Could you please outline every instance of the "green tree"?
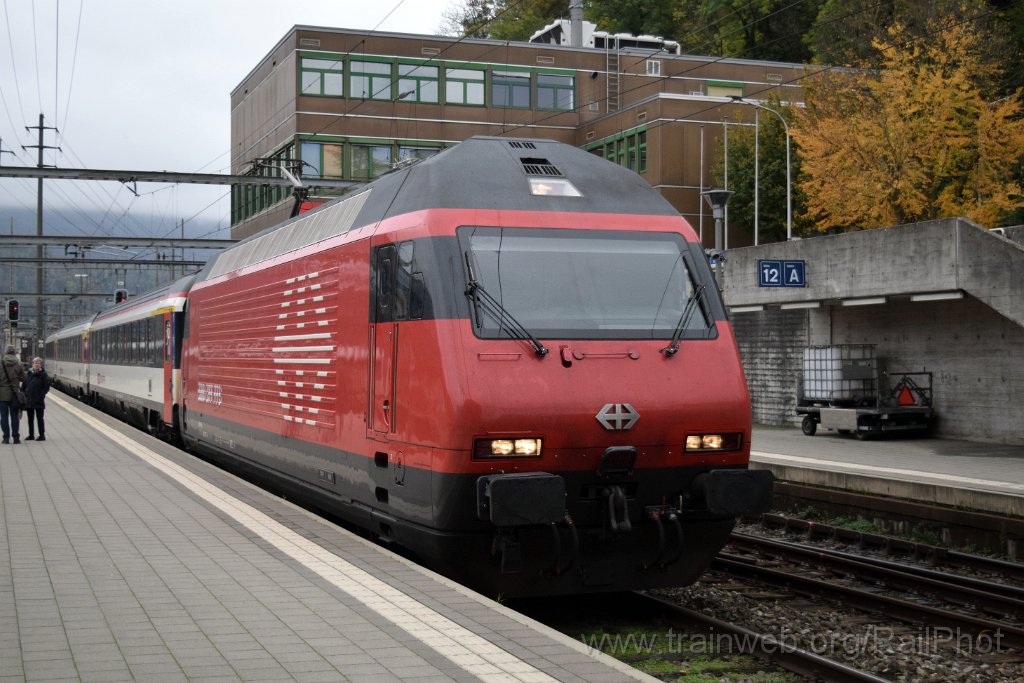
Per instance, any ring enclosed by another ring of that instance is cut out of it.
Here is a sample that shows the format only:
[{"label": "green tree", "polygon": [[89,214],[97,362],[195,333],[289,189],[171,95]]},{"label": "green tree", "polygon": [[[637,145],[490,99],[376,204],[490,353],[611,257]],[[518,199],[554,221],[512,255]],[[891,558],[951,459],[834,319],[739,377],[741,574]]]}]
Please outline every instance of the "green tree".
[{"label": "green tree", "polygon": [[684,0],[677,9],[675,15],[680,24],[680,31],[676,38],[681,42],[683,52],[728,57],[795,62],[809,61],[811,54],[804,42],[804,35],[813,24],[823,0],[806,0],[800,3],[789,0]]},{"label": "green tree", "polygon": [[585,5],[585,19],[595,23],[599,29],[613,33],[630,33],[636,35],[655,35],[670,39],[676,39],[682,32],[682,24],[683,8],[689,4],[683,0],[589,0]]},{"label": "green tree", "polygon": [[[738,228],[753,236],[755,225],[755,193],[757,197],[758,243],[786,240],[787,235],[786,191],[787,187],[785,129],[778,117],[762,109],[757,116],[759,126],[730,126],[728,142],[729,188],[735,192],[729,203],[729,219],[731,228]],[[794,145],[791,150],[792,206],[794,235],[804,233],[809,226],[802,218],[804,198],[797,185],[801,161]],[[791,124],[794,115],[790,108],[781,104],[777,96],[764,102],[766,106],[778,112]],[[724,160],[721,156],[712,172],[716,184],[724,187]],[[758,161],[755,166],[755,149]]]},{"label": "green tree", "polygon": [[1020,91],[1000,99],[992,95],[999,65],[991,61],[977,27],[954,16],[930,21],[927,38],[910,38],[899,23],[892,25],[885,40],[875,41],[884,63],[879,71],[850,73],[824,72],[805,84],[806,108],[799,112],[793,132],[803,154],[802,188],[807,193],[807,208],[818,229],[861,229],[964,214],[989,227],[1003,222],[1022,206],[1021,167],[1024,132]]}]

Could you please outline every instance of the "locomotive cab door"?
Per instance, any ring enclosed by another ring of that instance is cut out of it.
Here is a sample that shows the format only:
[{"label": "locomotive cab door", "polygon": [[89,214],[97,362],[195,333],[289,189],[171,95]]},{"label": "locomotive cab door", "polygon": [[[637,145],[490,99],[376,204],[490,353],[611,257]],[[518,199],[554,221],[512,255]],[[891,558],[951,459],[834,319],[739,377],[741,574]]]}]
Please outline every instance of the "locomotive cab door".
[{"label": "locomotive cab door", "polygon": [[162,422],[169,425],[173,425],[173,409],[178,388],[174,386],[173,357],[173,332],[172,323],[173,313],[167,312],[156,320],[160,323],[159,336],[161,342],[156,345],[161,354],[161,364],[163,368],[163,407]]},{"label": "locomotive cab door", "polygon": [[370,347],[371,355],[369,386],[370,405],[368,411],[368,435],[372,437],[385,438],[396,429],[395,388],[395,364],[398,346],[398,325],[395,319],[395,285],[397,265],[397,251],[394,243],[378,247],[373,263],[370,336]]}]

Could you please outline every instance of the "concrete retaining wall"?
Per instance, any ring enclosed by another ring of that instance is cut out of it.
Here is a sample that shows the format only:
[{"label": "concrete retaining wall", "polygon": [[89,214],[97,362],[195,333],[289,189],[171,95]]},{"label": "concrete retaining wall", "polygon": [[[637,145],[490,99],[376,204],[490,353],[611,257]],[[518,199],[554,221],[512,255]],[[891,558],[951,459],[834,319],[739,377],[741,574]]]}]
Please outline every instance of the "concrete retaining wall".
[{"label": "concrete retaining wall", "polygon": [[[754,421],[763,425],[800,424],[795,413],[803,347],[836,344],[875,344],[879,368],[891,372],[932,372],[937,436],[1024,445],[1024,298],[1024,276],[1021,246],[956,219],[896,228],[752,247],[729,252],[725,292],[728,307],[764,305],[763,311],[732,313],[752,399]],[[808,288],[758,288],[756,270],[758,259],[806,259]],[[911,293],[960,290],[962,299],[912,302]],[[885,304],[844,307],[842,299],[884,295]],[[817,301],[818,309],[780,309],[781,304]]]}]

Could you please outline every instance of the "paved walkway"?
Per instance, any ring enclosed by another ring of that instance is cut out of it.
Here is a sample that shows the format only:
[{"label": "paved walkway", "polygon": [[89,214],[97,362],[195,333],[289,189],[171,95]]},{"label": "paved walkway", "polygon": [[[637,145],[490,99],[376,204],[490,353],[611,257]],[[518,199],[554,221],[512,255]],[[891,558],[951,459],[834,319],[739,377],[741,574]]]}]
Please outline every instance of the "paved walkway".
[{"label": "paved walkway", "polygon": [[475,593],[393,555],[205,463],[62,396],[50,395],[47,411],[47,441],[0,446],[0,680],[205,681],[618,681],[655,680]]}]

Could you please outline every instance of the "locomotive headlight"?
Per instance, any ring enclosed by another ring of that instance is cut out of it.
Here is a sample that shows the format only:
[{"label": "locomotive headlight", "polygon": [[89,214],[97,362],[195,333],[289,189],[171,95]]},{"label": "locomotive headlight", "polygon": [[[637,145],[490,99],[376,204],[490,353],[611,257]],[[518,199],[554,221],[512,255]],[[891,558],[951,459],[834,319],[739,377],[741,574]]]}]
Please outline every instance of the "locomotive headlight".
[{"label": "locomotive headlight", "polygon": [[522,457],[540,457],[542,449],[542,438],[529,437],[531,438],[517,438],[477,439],[474,445],[474,457],[481,458]]},{"label": "locomotive headlight", "polygon": [[739,450],[742,444],[742,433],[714,433],[712,434],[695,434],[687,435],[685,443],[685,451],[690,452],[715,451],[732,451]]}]

